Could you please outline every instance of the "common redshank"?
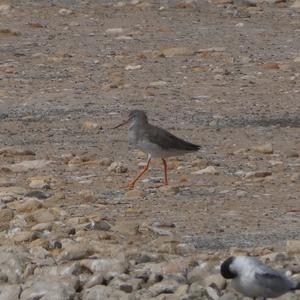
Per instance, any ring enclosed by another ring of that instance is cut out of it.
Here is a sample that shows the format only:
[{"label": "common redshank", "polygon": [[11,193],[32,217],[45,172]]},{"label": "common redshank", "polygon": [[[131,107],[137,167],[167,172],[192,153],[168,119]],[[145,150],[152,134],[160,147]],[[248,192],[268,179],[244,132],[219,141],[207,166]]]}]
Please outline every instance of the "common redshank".
[{"label": "common redshank", "polygon": [[182,155],[190,152],[199,151],[200,146],[183,140],[179,138],[162,128],[153,125],[149,123],[146,113],[141,110],[134,110],[130,112],[127,120],[116,126],[112,129],[115,129],[129,123],[128,137],[130,145],[148,154],[148,158],[147,163],[141,172],[131,181],[125,186],[128,188],[133,189],[136,183],[148,169],[152,158],[161,158],[164,166],[164,185],[168,185],[167,166],[166,158],[169,157]]}]

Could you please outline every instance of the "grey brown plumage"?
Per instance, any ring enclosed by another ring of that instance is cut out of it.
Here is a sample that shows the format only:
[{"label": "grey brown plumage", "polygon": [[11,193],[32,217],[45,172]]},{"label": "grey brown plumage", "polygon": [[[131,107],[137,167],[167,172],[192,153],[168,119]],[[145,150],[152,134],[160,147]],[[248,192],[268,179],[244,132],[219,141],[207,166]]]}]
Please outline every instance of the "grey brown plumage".
[{"label": "grey brown plumage", "polygon": [[165,176],[164,183],[168,185],[167,174],[167,164],[165,158],[173,156],[178,156],[190,152],[199,151],[200,146],[181,139],[164,129],[153,125],[149,123],[146,113],[140,110],[134,110],[129,113],[129,119],[114,128],[117,128],[129,122],[129,128],[128,133],[129,143],[134,147],[141,150],[146,153],[148,153],[148,161],[145,168],[128,186],[132,188],[138,179],[147,171],[150,162],[152,158],[161,158],[164,164]]}]

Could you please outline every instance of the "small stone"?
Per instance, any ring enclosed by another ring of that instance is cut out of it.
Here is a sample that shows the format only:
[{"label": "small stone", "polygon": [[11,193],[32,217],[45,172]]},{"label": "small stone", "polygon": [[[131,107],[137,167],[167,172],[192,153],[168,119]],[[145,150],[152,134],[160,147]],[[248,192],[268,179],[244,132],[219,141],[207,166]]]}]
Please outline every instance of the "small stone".
[{"label": "small stone", "polygon": [[14,235],[13,235],[12,239],[16,242],[21,242],[19,243],[23,242],[30,241],[32,237],[32,232],[19,232]]},{"label": "small stone", "polygon": [[85,289],[92,288],[93,286],[100,285],[103,283],[104,279],[102,275],[103,274],[96,274],[92,276],[91,276],[85,284],[85,286],[84,284]]},{"label": "small stone", "polygon": [[194,172],[192,172],[192,174],[199,175],[208,174],[215,175],[219,174],[219,171],[213,166],[209,166],[204,169],[199,170]]},{"label": "small stone", "polygon": [[52,229],[52,224],[50,223],[39,223],[31,227],[31,230],[34,231],[39,231],[41,232],[47,230],[47,231],[51,231]]},{"label": "small stone", "polygon": [[292,182],[296,182],[299,181],[300,177],[300,173],[293,173],[291,176],[291,180]]},{"label": "small stone", "polygon": [[259,153],[268,154],[272,154],[273,152],[273,147],[271,143],[267,143],[265,144],[256,146],[252,148],[255,151]]},{"label": "small stone", "polygon": [[43,203],[41,201],[34,198],[29,198],[25,200],[22,202],[17,201],[9,204],[9,206],[19,212],[33,212],[43,207]]},{"label": "small stone", "polygon": [[103,158],[99,160],[99,164],[102,166],[110,166],[113,162],[113,160],[109,158]]},{"label": "small stone", "polygon": [[82,128],[86,130],[97,129],[102,127],[98,124],[98,123],[91,121],[86,121],[82,124]]},{"label": "small stone", "polygon": [[179,283],[173,280],[163,280],[163,281],[156,283],[149,288],[150,294],[151,292],[152,297],[156,297],[161,294],[163,293],[172,294],[174,293],[179,285]]},{"label": "small stone", "polygon": [[239,28],[244,27],[244,23],[238,23],[234,26]]},{"label": "small stone", "polygon": [[180,190],[179,187],[175,186],[166,185],[159,187],[159,191],[166,195],[173,195],[178,194]]},{"label": "small stone", "polygon": [[167,83],[167,82],[161,80],[159,81],[154,81],[149,83],[149,87],[152,87],[157,88],[162,87],[168,84]]},{"label": "small stone", "polygon": [[12,171],[17,172],[22,172],[30,170],[41,169],[45,167],[51,163],[51,161],[47,160],[32,160],[28,161],[25,161],[18,163],[13,164],[9,166]]},{"label": "small stone", "polygon": [[246,172],[244,176],[246,178],[252,178],[254,177],[258,178],[262,178],[267,177],[272,175],[272,172],[270,171],[249,171],[251,172]]},{"label": "small stone", "polygon": [[193,244],[189,243],[180,243],[176,246],[175,250],[176,254],[185,256],[186,255],[190,255],[197,252],[197,250]]},{"label": "small stone", "polygon": [[209,48],[206,48],[197,50],[198,53],[215,52],[223,52],[227,49],[224,47],[213,47]]},{"label": "small stone", "polygon": [[219,296],[217,291],[213,288],[209,286],[209,287],[206,288],[207,295],[211,298],[209,299],[215,300],[219,300]]},{"label": "small stone", "polygon": [[193,282],[190,286],[188,293],[189,293],[189,299],[194,299],[209,300],[211,299],[208,295],[206,288],[205,288],[197,282]]},{"label": "small stone", "polygon": [[6,208],[4,209],[0,209],[0,228],[2,223],[8,223],[10,221],[14,218],[14,211],[12,209]]},{"label": "small stone", "polygon": [[299,8],[300,10],[300,0],[295,0],[291,6],[289,7],[294,8]]},{"label": "small stone", "polygon": [[67,16],[73,14],[73,11],[69,9],[63,8],[59,10],[58,13],[62,16]]},{"label": "small stone", "polygon": [[142,191],[138,190],[137,190],[133,189],[135,190],[131,190],[127,191],[124,195],[124,198],[129,199],[139,199],[144,197],[144,193]]},{"label": "small stone", "polygon": [[117,259],[106,259],[102,258],[104,259],[87,259],[81,260],[80,264],[85,267],[93,273],[97,273],[102,275],[104,278],[108,275],[115,277],[116,276],[121,274],[125,272],[126,268],[126,266],[123,261],[121,261]]},{"label": "small stone", "polygon": [[86,202],[91,202],[95,200],[95,195],[94,191],[85,189],[79,191],[79,195],[81,198],[82,199]]},{"label": "small stone", "polygon": [[9,13],[11,9],[11,6],[8,4],[1,4],[0,7],[0,14],[5,15]]},{"label": "small stone", "polygon": [[77,244],[70,244],[63,250],[59,257],[60,260],[70,260],[70,261],[83,259],[87,257],[90,253],[89,249],[85,246]]},{"label": "small stone", "polygon": [[37,223],[46,223],[55,221],[57,218],[53,215],[55,214],[51,213],[49,209],[41,209],[34,211],[32,215],[34,219]]},{"label": "small stone", "polygon": [[286,243],[286,250],[288,253],[289,254],[300,254],[300,240],[288,240]]},{"label": "small stone", "polygon": [[108,28],[110,29],[106,29],[105,32],[107,34],[120,34],[124,32],[124,29],[122,28]]},{"label": "small stone", "polygon": [[138,70],[142,68],[142,66],[140,65],[127,65],[125,68],[125,70]]},{"label": "small stone", "polygon": [[13,300],[20,299],[19,296],[20,295],[22,290],[21,289],[21,285],[17,284],[7,284],[3,285],[2,283],[1,287],[0,298],[2,300]]},{"label": "small stone", "polygon": [[89,289],[85,289],[82,294],[82,300],[105,300],[103,299],[127,300],[132,299],[129,294],[111,287],[107,286],[99,285],[97,285]]},{"label": "small stone", "polygon": [[126,173],[128,170],[128,168],[124,166],[121,162],[114,162],[108,167],[108,171],[116,173]]},{"label": "small stone", "polygon": [[29,180],[29,185],[31,188],[38,189],[49,189],[50,187],[50,183],[52,179],[50,176],[33,176],[35,177],[31,177],[27,180]]},{"label": "small stone", "polygon": [[170,48],[166,48],[162,50],[161,50],[159,55],[163,57],[169,57],[167,58],[178,56],[189,56],[194,54],[194,52],[191,48],[183,47],[174,47]]},{"label": "small stone", "polygon": [[214,274],[207,276],[204,280],[206,287],[217,287],[218,289],[219,290],[223,290],[225,288],[226,284],[226,280],[219,274]]}]

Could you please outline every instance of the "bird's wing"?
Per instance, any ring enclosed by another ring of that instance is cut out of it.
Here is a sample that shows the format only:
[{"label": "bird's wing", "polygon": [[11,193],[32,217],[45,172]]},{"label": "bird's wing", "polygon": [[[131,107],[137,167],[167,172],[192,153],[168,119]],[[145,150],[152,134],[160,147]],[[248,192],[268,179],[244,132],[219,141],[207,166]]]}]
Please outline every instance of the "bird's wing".
[{"label": "bird's wing", "polygon": [[157,127],[152,125],[149,126],[151,126],[151,130],[147,131],[147,137],[151,142],[156,144],[163,148],[168,149],[175,149],[187,151],[196,151],[200,149],[200,146],[194,144],[189,142],[187,142],[179,138],[167,131],[162,128]]},{"label": "bird's wing", "polygon": [[287,291],[293,288],[292,283],[287,277],[280,273],[267,267],[265,269],[255,273],[255,277],[260,285],[264,287],[273,291]]}]

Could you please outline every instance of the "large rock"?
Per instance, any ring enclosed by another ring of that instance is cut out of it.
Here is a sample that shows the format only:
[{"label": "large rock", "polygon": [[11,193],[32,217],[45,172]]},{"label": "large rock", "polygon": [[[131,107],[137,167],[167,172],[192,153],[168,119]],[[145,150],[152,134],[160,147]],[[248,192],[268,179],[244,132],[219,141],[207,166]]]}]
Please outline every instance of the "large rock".
[{"label": "large rock", "polygon": [[45,167],[52,162],[48,160],[30,160],[28,161],[21,161],[23,162],[13,164],[9,166],[10,169],[15,172],[24,172],[30,170],[32,170],[41,169]]},{"label": "large rock", "polygon": [[115,300],[128,300],[130,299],[130,295],[124,292],[111,287],[101,285],[97,285],[89,289],[87,289],[83,291],[82,296],[82,300],[102,300],[106,299]]},{"label": "large rock", "polygon": [[77,277],[73,276],[64,277],[52,276],[46,276],[39,277],[41,276],[34,277],[29,281],[26,282],[22,287],[22,291],[20,299],[23,300],[33,300],[37,299],[48,300],[73,300],[75,296],[76,292],[79,285],[79,281]]},{"label": "large rock", "polygon": [[1,285],[0,290],[0,300],[14,300],[19,299],[19,296],[21,292],[21,286],[16,284],[11,284],[13,285]]},{"label": "large rock", "polygon": [[22,281],[22,276],[24,272],[26,265],[29,260],[29,256],[28,252],[24,249],[23,248],[2,246],[1,248],[0,246],[0,267],[1,273],[6,274],[9,283],[18,283]]},{"label": "large rock", "polygon": [[85,267],[86,268],[93,273],[97,273],[102,275],[104,278],[107,277],[111,278],[121,274],[125,272],[127,268],[125,262],[117,259],[85,259],[81,261],[81,266]]}]

